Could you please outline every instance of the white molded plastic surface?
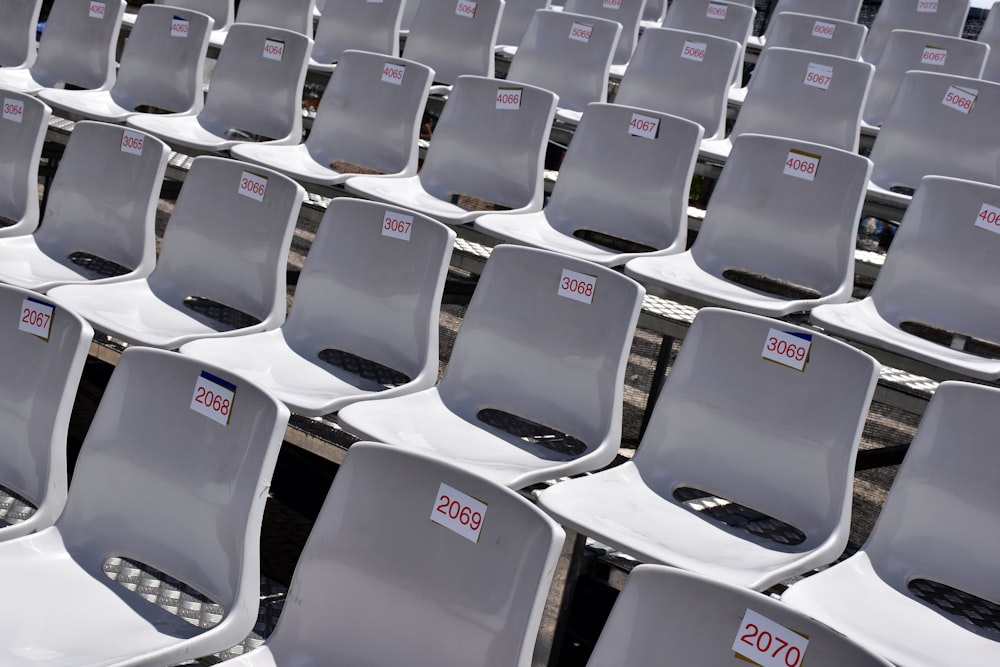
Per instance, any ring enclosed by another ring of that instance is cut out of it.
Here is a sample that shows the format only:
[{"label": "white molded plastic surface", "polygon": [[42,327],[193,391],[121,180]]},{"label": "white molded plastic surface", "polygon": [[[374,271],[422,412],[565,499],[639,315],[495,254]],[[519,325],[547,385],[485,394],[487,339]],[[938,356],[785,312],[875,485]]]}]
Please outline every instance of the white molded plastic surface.
[{"label": "white molded plastic surface", "polygon": [[989,81],[1000,82],[1000,11],[992,11],[1000,8],[1000,4],[994,3],[985,20],[977,37],[977,41],[990,45],[990,52],[981,77]]},{"label": "white molded plastic surface", "polygon": [[155,4],[167,5],[202,12],[212,17],[214,21],[212,33],[212,43],[218,45],[224,42],[228,31],[235,19],[235,0],[154,0]]},{"label": "white molded plastic surface", "polygon": [[[451,201],[457,195],[477,198],[509,208],[504,214],[541,210],[544,194],[543,171],[545,151],[558,100],[552,92],[529,85],[483,77],[463,76],[458,79],[434,131],[434,136],[418,175],[397,178],[355,176],[346,180],[343,185],[350,193],[416,210],[449,224],[462,224],[482,215],[483,211],[466,209]],[[519,108],[497,108],[497,98],[502,89],[520,90]]]},{"label": "white molded plastic surface", "polygon": [[961,35],[969,13],[970,5],[969,0],[941,0],[935,4],[935,11],[922,11],[921,3],[916,0],[882,0],[871,26],[862,53],[862,59],[878,66],[892,30],[903,29],[957,37]]},{"label": "white molded plastic surface", "polygon": [[43,0],[0,0],[0,14],[4,19],[0,24],[0,67],[30,67],[35,60],[37,47],[36,38],[37,24]]},{"label": "white molded plastic surface", "polygon": [[566,0],[564,10],[568,12],[595,17],[617,22],[623,26],[612,61],[615,66],[621,67],[627,65],[638,42],[640,22],[645,10],[646,0],[619,0],[617,7],[605,0]]},{"label": "white molded plastic surface", "polygon": [[[457,3],[450,0],[438,0],[420,3],[416,8],[402,54],[407,58],[428,65],[435,73],[435,81],[444,84],[454,84],[461,75],[473,75],[493,78],[495,71],[495,58],[494,54],[499,26],[504,7],[504,0],[476,0],[474,16],[470,18],[457,14]],[[416,0],[406,0],[408,4]]]},{"label": "white molded plastic surface", "polygon": [[[284,322],[286,303],[286,262],[294,228],[305,190],[286,176],[273,171],[222,158],[205,156],[194,159],[164,234],[157,265],[147,278],[103,285],[71,285],[54,288],[53,297],[62,299],[100,330],[133,344],[172,349],[197,338],[250,333],[277,328]],[[205,316],[184,305],[187,299],[196,297],[211,300],[255,317],[260,323],[238,328]],[[238,189],[248,172],[268,178],[263,201],[239,194]]]},{"label": "white molded plastic surface", "polygon": [[[672,0],[662,27],[712,35],[737,41],[741,47],[738,64],[731,83],[740,84],[743,75],[744,49],[752,34],[756,13],[752,3],[724,2],[720,0]],[[727,5],[725,19],[708,18],[709,5]]]},{"label": "white molded plastic surface", "polygon": [[[666,564],[759,591],[836,559],[846,546],[849,535],[854,465],[861,433],[878,376],[877,361],[842,342],[794,325],[734,311],[711,308],[699,311],[668,376],[635,457],[624,464],[584,477],[560,482],[540,493],[539,504],[563,525],[646,562]],[[793,526],[806,536],[798,545],[784,544],[717,521],[684,506],[673,494],[680,487],[694,488],[745,506]],[[813,335],[804,372],[761,357],[772,330]]]},{"label": "white molded plastic surface", "polygon": [[806,14],[853,23],[857,23],[864,0],[837,0],[833,3],[829,0],[776,0],[777,4],[772,12],[772,17],[781,12],[793,12]]},{"label": "white molded plastic surface", "polygon": [[498,51],[504,47],[511,47],[516,50],[521,41],[536,10],[549,8],[551,4],[550,0],[505,0],[505,5],[497,35],[497,47]]},{"label": "white molded plastic surface", "polygon": [[[513,488],[599,468],[613,461],[621,439],[621,406],[625,366],[644,291],[637,283],[615,272],[581,260],[536,249],[502,245],[493,250],[467,310],[444,377],[437,387],[401,397],[357,403],[341,410],[337,418],[348,431],[410,449],[432,453]],[[488,425],[477,416],[484,409],[499,410],[578,438],[583,447],[551,445],[544,435],[534,442]],[[558,294],[565,269],[596,278],[591,304]]]},{"label": "white molded plastic surface", "polygon": [[[687,202],[703,128],[691,121],[634,107],[595,103],[588,106],[560,167],[559,178],[547,205],[542,211],[517,215],[483,215],[473,225],[486,234],[508,241],[543,248],[589,260],[607,267],[620,266],[633,257],[673,254],[684,250],[687,234]],[[617,250],[578,238],[575,232],[596,232],[653,248],[649,252]],[[639,123],[656,124],[655,137],[633,135],[632,119]]]},{"label": "white molded plastic surface", "polygon": [[950,664],[986,667],[1000,662],[1000,648],[994,633],[977,628],[967,620],[918,599],[907,587],[916,578],[940,582],[997,604],[1000,599],[994,554],[1000,549],[1000,531],[996,530],[997,487],[995,477],[996,433],[1000,425],[1000,389],[958,382],[940,383],[922,419],[868,541],[856,555],[793,585],[782,595],[782,601],[826,623],[901,667],[927,667]]},{"label": "white molded plastic surface", "polygon": [[[811,13],[801,13],[782,10],[771,17],[767,30],[765,48],[780,47],[818,52],[853,59],[859,59],[862,46],[868,31],[867,27],[852,20],[844,20],[821,16]],[[817,36],[814,31],[817,21],[834,26],[832,36]],[[824,4],[838,7],[840,3],[831,3],[826,0],[822,0]]]},{"label": "white molded plastic surface", "polygon": [[4,147],[0,154],[0,215],[13,223],[0,228],[0,238],[29,234],[37,228],[40,218],[38,184],[38,176],[41,154],[51,115],[51,108],[37,99],[26,94],[0,90],[0,105],[12,104],[12,108],[0,118],[0,146]]},{"label": "white molded plastic surface", "polygon": [[[309,37],[313,36],[314,19],[316,0],[284,0],[278,4],[270,0],[241,0],[233,23],[253,24],[292,31]],[[210,44],[220,49],[228,39],[228,31],[215,30],[211,36]]]},{"label": "white molded plastic surface", "polygon": [[388,55],[394,58],[399,56],[399,36],[404,0],[384,0],[380,2],[359,2],[355,0],[328,0],[316,29],[315,41],[309,64],[309,70],[330,72],[334,70],[344,51],[359,50]]}]

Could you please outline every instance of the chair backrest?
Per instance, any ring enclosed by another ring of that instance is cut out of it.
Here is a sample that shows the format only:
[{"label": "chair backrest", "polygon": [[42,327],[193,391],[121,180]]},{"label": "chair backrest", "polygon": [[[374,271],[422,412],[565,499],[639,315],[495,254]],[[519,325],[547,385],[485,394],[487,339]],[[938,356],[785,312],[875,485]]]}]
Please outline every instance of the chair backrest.
[{"label": "chair backrest", "polygon": [[872,125],[880,125],[884,119],[906,72],[913,70],[922,70],[967,77],[976,79],[981,77],[990,48],[987,44],[958,37],[951,37],[906,30],[893,30],[890,35],[872,80],[870,93],[863,114],[864,121]]},{"label": "chair backrest", "polygon": [[665,655],[678,664],[705,665],[739,664],[739,657],[755,664],[757,659],[778,659],[773,664],[805,664],[817,667],[839,667],[846,664],[864,667],[890,667],[890,663],[870,653],[848,638],[789,606],[759,593],[669,566],[642,564],[632,570],[590,657],[588,667],[643,667],[661,662]]},{"label": "chair backrest", "polygon": [[871,295],[880,315],[895,327],[907,322],[931,326],[989,341],[1000,342],[1000,328],[991,314],[1000,301],[990,290],[980,288],[995,270],[995,256],[1000,247],[1000,238],[990,232],[1000,229],[992,212],[1000,209],[1000,187],[961,179],[937,176],[928,176],[922,179],[907,210]]},{"label": "chair backrest", "polygon": [[457,194],[488,200],[512,209],[531,205],[540,210],[544,194],[543,179],[544,154],[558,99],[552,92],[524,84],[508,83],[484,77],[464,76],[458,79],[435,129],[433,141],[427,151],[419,177],[425,190],[439,199],[449,200]]},{"label": "chair backrest", "polygon": [[36,56],[36,31],[42,0],[0,0],[0,14],[4,19],[0,24],[0,67],[12,67],[31,66]]},{"label": "chair backrest", "polygon": [[283,0],[280,4],[271,0],[240,0],[236,15],[236,22],[256,24],[298,32],[311,38],[313,34],[313,28],[315,0]]},{"label": "chair backrest", "polygon": [[[997,388],[961,382],[943,382],[938,387],[926,410],[884,504],[872,533],[863,548],[876,572],[885,583],[910,598],[917,598],[907,587],[912,579],[926,578],[993,601],[1000,598],[1000,587],[994,576],[997,561],[989,556],[1000,550],[1000,533],[997,529],[995,477],[991,474],[996,457],[995,435],[1000,425],[1000,392]],[[961,549],[948,548],[956,544],[962,545]]]},{"label": "chair backrest", "polygon": [[[104,560],[115,555],[135,559],[186,583],[221,605],[228,614],[256,616],[259,597],[259,538],[264,502],[289,415],[288,409],[260,388],[215,366],[171,352],[139,347],[126,349],[114,371],[84,441],[72,478],[66,509],[57,522],[67,547],[88,571],[100,572]],[[203,405],[221,397],[219,410]],[[235,606],[242,593],[244,607]]]},{"label": "chair backrest", "polygon": [[858,149],[861,117],[868,95],[874,67],[866,62],[817,53],[780,48],[769,48],[761,56],[748,89],[747,95],[731,132],[733,138],[747,132],[790,137],[854,151]]},{"label": "chair backrest", "polygon": [[[609,464],[617,450],[621,427],[621,399],[625,365],[644,291],[638,283],[612,270],[582,260],[542,250],[508,245],[497,246],[488,260],[464,318],[445,373],[437,388],[444,402],[456,413],[474,421],[482,408],[496,409],[574,436],[587,446],[586,455],[593,455],[602,441],[611,448],[602,454]],[[570,455],[554,452],[535,446],[536,455],[566,458]]]},{"label": "chair backrest", "polygon": [[217,157],[201,156],[193,161],[164,234],[157,266],[147,279],[151,288],[164,301],[180,309],[185,298],[195,296],[210,299],[253,316],[265,323],[265,328],[274,328],[283,323],[286,303],[286,261],[293,231],[305,190],[286,176],[266,168]]},{"label": "chair backrest", "polygon": [[722,139],[725,135],[728,93],[731,82],[736,75],[737,64],[742,61],[742,48],[739,43],[729,39],[665,28],[650,28],[645,31],[614,98],[614,103],[650,109],[683,117],[698,123],[705,128],[705,139]]},{"label": "chair backrest", "polygon": [[660,25],[664,19],[668,8],[668,0],[647,0],[642,17],[642,22],[649,22]]},{"label": "chair backrest", "polygon": [[403,9],[400,27],[401,31],[405,31],[408,32],[413,23],[413,19],[419,4],[419,0],[403,0]]},{"label": "chair backrest", "polygon": [[589,103],[607,101],[608,77],[614,53],[621,31],[621,25],[615,22],[595,17],[550,10],[537,10],[508,69],[507,80],[531,84],[558,94],[560,107],[581,112]]},{"label": "chair backrest", "polygon": [[923,71],[914,71],[906,74],[883,122],[870,156],[874,164],[872,182],[884,188],[902,187],[915,188],[925,175],[936,174],[1000,184],[1000,126],[995,122],[1000,104],[1000,83]]},{"label": "chair backrest", "polygon": [[[526,667],[531,664],[532,651],[547,592],[565,534],[554,521],[516,493],[451,464],[399,448],[373,443],[353,444],[333,484],[297,566],[289,592],[290,601],[267,645],[278,662],[318,661],[324,664],[418,664],[445,667]],[[454,508],[460,519],[452,521],[446,513]],[[349,602],[364,599],[363,609]]]},{"label": "chair backrest", "polygon": [[989,12],[977,37],[977,41],[990,45],[990,52],[984,69],[981,78],[991,81],[1000,82],[1000,11],[992,11],[1000,8],[1000,4],[995,2]]},{"label": "chair backrest", "polygon": [[767,32],[767,40],[763,48],[780,47],[819,52],[858,60],[867,32],[867,27],[859,23],[800,13],[795,13],[782,11],[771,19]]},{"label": "chair backrest", "polygon": [[203,108],[198,117],[201,124],[215,135],[224,136],[235,130],[272,139],[299,139],[302,125],[301,98],[312,43],[311,39],[297,32],[260,25],[234,24],[229,32],[212,75],[211,86]]},{"label": "chair backrest", "polygon": [[69,84],[86,89],[111,87],[115,80],[115,51],[126,0],[55,0],[48,16],[44,32],[39,44],[36,58],[30,69],[32,78],[45,87],[58,87]]},{"label": "chair backrest", "polygon": [[12,223],[0,228],[0,238],[32,233],[39,224],[38,173],[41,153],[51,116],[51,109],[41,101],[31,96],[10,91],[0,91],[3,110],[0,116],[0,146],[5,147],[0,153],[0,216],[7,219],[4,223]]},{"label": "chair backrest", "polygon": [[5,285],[0,288],[0,316],[4,323],[0,359],[4,369],[4,380],[0,385],[0,419],[5,435],[0,441],[0,484],[23,497],[37,507],[36,513],[25,525],[13,524],[0,528],[0,538],[6,539],[51,525],[62,511],[67,496],[67,438],[70,416],[93,334],[91,326],[78,316],[47,297],[22,289]]},{"label": "chair backrest", "polygon": [[505,5],[497,36],[497,45],[518,46],[528,27],[536,10],[541,9],[548,9],[550,5],[550,0],[505,0]]},{"label": "chair backrest", "polygon": [[403,52],[406,58],[422,63],[432,68],[435,73],[435,81],[452,85],[460,75],[494,76],[495,68],[494,54],[500,21],[505,0],[437,0],[420,3],[416,9]]},{"label": "chair backrest", "polygon": [[43,218],[44,222],[33,236],[39,248],[57,260],[87,267],[96,257],[147,274],[156,262],[155,215],[170,148],[157,138],[130,128],[91,121],[80,121],[74,128],[51,186]]},{"label": "chair backrest", "polygon": [[369,52],[351,50],[343,52],[324,92],[311,131],[305,143],[311,156],[320,164],[331,165],[335,160],[360,165],[385,173],[413,174],[417,172],[419,131],[427,95],[433,76],[433,71],[421,63]]},{"label": "chair backrest", "polygon": [[853,284],[853,255],[857,227],[872,166],[869,160],[850,151],[778,137],[759,135],[740,135],[734,142],[733,149],[713,192],[703,224],[691,251],[697,265],[710,274],[725,278],[727,272],[738,272],[734,277],[760,276],[815,290],[820,296],[837,295],[842,302],[850,297]]},{"label": "chair backrest", "polygon": [[209,15],[214,21],[213,30],[227,30],[235,20],[235,0],[154,0],[156,4],[165,5],[197,11]]},{"label": "chair backrest", "polygon": [[686,242],[688,195],[703,131],[694,121],[632,107],[594,103],[587,107],[560,168],[559,178],[545,210],[550,226],[568,235],[583,231],[598,232],[655,249],[654,254],[666,254],[683,251]]},{"label": "chair backrest", "polygon": [[289,345],[308,359],[327,349],[340,349],[395,369],[415,380],[420,376],[428,376],[428,387],[437,379],[439,309],[455,233],[443,224],[413,211],[359,199],[335,198],[328,207],[298,282],[293,309],[282,329]]},{"label": "chair backrest", "polygon": [[859,16],[864,0],[838,0],[834,2],[827,0],[778,0],[771,16],[784,12],[792,12],[810,15],[854,23],[858,21]]},{"label": "chair backrest", "polygon": [[[668,498],[683,486],[730,500],[789,524],[805,534],[805,540],[793,547],[767,540],[768,548],[808,551],[833,541],[846,546],[849,531],[854,465],[860,437],[878,376],[879,364],[869,355],[814,330],[728,309],[702,308],[694,320],[658,399],[647,430],[633,460],[646,480]],[[737,533],[751,539],[741,528]],[[787,364],[803,364],[802,369]]]},{"label": "chair backrest", "polygon": [[325,64],[337,62],[345,50],[354,49],[384,54],[395,57],[399,56],[399,32],[404,0],[384,0],[380,2],[360,2],[356,0],[328,0],[317,26],[312,56],[314,61]]},{"label": "chair backrest", "polygon": [[213,20],[208,15],[195,11],[170,6],[148,5],[141,8],[123,52],[116,82],[111,91],[112,98],[123,108],[133,110],[144,106],[175,113],[198,112],[203,106],[204,66]]},{"label": "chair backrest", "polygon": [[726,2],[722,0],[672,0],[662,27],[708,34],[740,42],[741,47],[745,45],[752,31],[756,12],[753,7],[735,2]]},{"label": "chair backrest", "polygon": [[861,55],[865,61],[878,65],[892,30],[903,29],[957,37],[961,35],[970,10],[970,0],[882,0],[871,26]]},{"label": "chair backrest", "polygon": [[615,21],[622,25],[622,31],[614,52],[613,65],[623,65],[628,63],[639,39],[639,27],[645,8],[646,0],[566,0],[565,11]]}]

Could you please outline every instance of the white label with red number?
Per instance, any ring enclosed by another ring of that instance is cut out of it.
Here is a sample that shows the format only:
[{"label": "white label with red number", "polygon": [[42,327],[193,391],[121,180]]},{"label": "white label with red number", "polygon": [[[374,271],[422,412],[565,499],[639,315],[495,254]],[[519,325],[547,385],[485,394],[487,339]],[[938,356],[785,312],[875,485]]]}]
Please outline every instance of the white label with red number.
[{"label": "white label with red number", "polygon": [[387,210],[385,210],[382,231],[382,235],[408,241],[410,240],[413,216]]},{"label": "white label with red number", "polygon": [[726,20],[728,9],[728,5],[718,3],[710,2],[707,10],[706,17],[710,19],[721,20]]},{"label": "white label with red number", "polygon": [[519,88],[502,88],[498,88],[496,100],[496,109],[511,109],[516,110],[520,108],[520,105],[523,89]]},{"label": "white label with red number", "polygon": [[190,408],[195,411],[223,425],[228,425],[233,408],[236,386],[203,370],[195,384]]},{"label": "white label with red number", "polygon": [[620,10],[621,6],[621,0],[604,0],[602,5],[604,9],[609,9]]},{"label": "white label with red number", "polygon": [[381,81],[391,83],[397,85],[401,85],[403,81],[406,66],[387,62],[384,64]]},{"label": "white label with red number", "polygon": [[834,36],[836,25],[832,23],[816,20],[812,30],[812,36],[817,38],[828,39],[832,39]]},{"label": "white label with red number", "polygon": [[736,654],[762,667],[800,667],[809,642],[808,638],[793,631],[750,609],[747,608],[732,648]]},{"label": "white label with red number", "polygon": [[701,42],[695,42],[686,40],[683,47],[681,57],[685,59],[692,60],[698,62],[703,62],[707,49],[707,43]]},{"label": "white label with red number", "polygon": [[247,171],[242,171],[240,178],[240,182],[238,188],[238,194],[262,202],[266,191],[267,181],[267,177],[252,173]]},{"label": "white label with red number", "polygon": [[967,115],[975,103],[978,96],[978,89],[967,89],[950,85],[942,102],[943,105],[957,110]]},{"label": "white label with red number", "polygon": [[189,21],[180,17],[176,16],[172,20],[170,36],[186,38],[189,33]]},{"label": "white label with red number", "polygon": [[591,37],[593,26],[586,24],[574,22],[571,27],[569,38],[576,41],[587,43]]},{"label": "white label with red number", "polygon": [[474,18],[476,11],[477,3],[470,0],[459,0],[455,11],[456,15],[466,18]]},{"label": "white label with red number", "polygon": [[141,155],[143,150],[144,136],[142,133],[127,129],[124,129],[121,142],[121,151],[127,153],[137,155]]},{"label": "white label with red number", "polygon": [[452,531],[474,543],[478,542],[481,533],[487,510],[486,504],[442,482],[436,495],[431,515],[431,521]]},{"label": "white label with red number", "polygon": [[366,0],[368,4],[383,4],[383,1],[385,0]]},{"label": "white label with red number", "polygon": [[633,113],[629,125],[629,135],[652,139],[658,138],[659,119],[643,115],[637,113]]},{"label": "white label with red number", "polygon": [[809,63],[804,81],[802,82],[806,85],[819,88],[827,91],[832,80],[834,70],[832,67],[815,63]]},{"label": "white label with red number", "polygon": [[106,12],[106,2],[91,1],[89,5],[89,18],[104,19]]},{"label": "white label with red number", "polygon": [[796,334],[769,329],[762,353],[762,358],[784,365],[799,371],[803,371],[808,360],[812,339],[811,334]]},{"label": "white label with red number", "polygon": [[917,13],[937,13],[939,2],[936,0],[917,0]]},{"label": "white label with red number", "polygon": [[566,269],[564,269],[561,275],[557,294],[564,297],[588,304],[592,303],[593,297],[596,287],[596,277]]},{"label": "white label with red number", "polygon": [[791,148],[786,158],[783,174],[810,181],[814,180],[820,160],[820,156]]},{"label": "white label with red number", "polygon": [[947,55],[947,49],[938,48],[928,45],[924,47],[921,58],[921,64],[927,64],[931,65],[942,66],[945,64]]},{"label": "white label with red number", "polygon": [[3,105],[3,112],[2,116],[4,120],[9,120],[18,123],[22,123],[24,108],[24,102],[21,100],[10,98],[4,98]]},{"label": "white label with red number", "polygon": [[29,297],[22,302],[21,312],[18,329],[48,341],[50,335],[51,327],[55,306]]},{"label": "white label with red number", "polygon": [[279,40],[265,39],[264,49],[262,54],[264,58],[278,61],[282,61],[285,43]]},{"label": "white label with red number", "polygon": [[1000,208],[987,203],[983,203],[974,226],[981,228],[1000,234]]}]

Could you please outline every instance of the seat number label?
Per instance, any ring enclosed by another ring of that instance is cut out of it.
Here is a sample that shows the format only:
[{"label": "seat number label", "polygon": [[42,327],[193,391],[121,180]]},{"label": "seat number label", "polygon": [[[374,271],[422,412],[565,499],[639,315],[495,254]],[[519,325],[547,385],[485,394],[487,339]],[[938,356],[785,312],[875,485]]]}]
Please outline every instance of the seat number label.
[{"label": "seat number label", "polygon": [[975,226],[981,228],[1000,234],[1000,208],[987,203],[983,203],[975,222]]},{"label": "seat number label", "polygon": [[643,115],[637,113],[633,113],[629,125],[629,135],[652,139],[657,139],[660,119]]},{"label": "seat number label", "polygon": [[783,173],[804,180],[813,181],[817,171],[821,156],[794,149],[791,149],[786,158]]},{"label": "seat number label", "polygon": [[834,36],[836,24],[826,22],[818,20],[815,22],[811,33],[813,37],[825,39],[832,39]]},{"label": "seat number label", "polygon": [[91,1],[89,5],[89,18],[104,19],[106,12],[106,2]]},{"label": "seat number label", "polygon": [[173,19],[171,26],[171,36],[186,38],[189,33],[189,21],[180,17],[176,16]]},{"label": "seat number label", "polygon": [[929,45],[924,47],[921,58],[921,64],[925,64],[939,66],[945,65],[947,54],[947,49],[938,48]]},{"label": "seat number label", "polygon": [[967,114],[975,104],[978,94],[978,89],[965,89],[950,85],[941,104]]},{"label": "seat number label", "polygon": [[588,304],[592,303],[593,298],[596,287],[596,276],[584,274],[567,269],[564,269],[561,274],[557,294],[561,296]]},{"label": "seat number label", "polygon": [[21,314],[18,329],[36,336],[48,342],[55,306],[30,297],[24,299],[21,309]]},{"label": "seat number label", "polygon": [[282,61],[285,43],[279,40],[265,39],[263,54],[262,54],[264,58],[278,61]]},{"label": "seat number label", "polygon": [[917,0],[917,13],[937,13],[939,2],[936,0]]},{"label": "seat number label", "polygon": [[705,57],[707,49],[707,43],[699,42],[685,41],[682,51],[681,57],[690,60],[698,62],[702,62]]},{"label": "seat number label", "polygon": [[121,142],[121,152],[137,155],[141,155],[143,150],[144,135],[132,130],[124,129]]},{"label": "seat number label", "polygon": [[803,372],[809,356],[812,339],[811,334],[797,334],[779,331],[775,329],[769,329],[762,353],[762,358]]},{"label": "seat number label", "polygon": [[413,216],[386,210],[384,216],[382,231],[382,235],[399,239],[406,241],[410,240]]},{"label": "seat number label", "polygon": [[449,529],[473,543],[477,543],[481,533],[487,510],[486,504],[442,482],[438,490],[430,518],[432,522]]},{"label": "seat number label", "polygon": [[381,81],[391,83],[397,85],[401,85],[403,81],[406,66],[387,62],[384,64]]},{"label": "seat number label", "polygon": [[622,0],[604,0],[602,5],[604,9],[621,10],[621,4]]},{"label": "seat number label", "polygon": [[223,425],[228,426],[232,412],[235,394],[236,386],[203,370],[196,382],[190,408],[195,411]]},{"label": "seat number label", "polygon": [[790,630],[751,609],[747,609],[733,644],[732,649],[737,655],[763,667],[800,667],[809,642],[808,638]]},{"label": "seat number label", "polygon": [[469,0],[459,0],[455,11],[456,15],[466,18],[474,18],[476,11],[477,3]]},{"label": "seat number label", "polygon": [[238,194],[262,202],[266,191],[267,181],[267,177],[252,173],[244,170],[241,174],[238,190]]},{"label": "seat number label", "polygon": [[13,121],[17,123],[21,123],[23,118],[24,104],[23,100],[21,100],[10,98],[5,98],[3,104],[3,119]]},{"label": "seat number label", "polygon": [[819,88],[827,91],[832,80],[834,70],[832,67],[816,63],[809,63],[804,81],[802,82],[806,85]]},{"label": "seat number label", "polygon": [[574,22],[571,27],[569,38],[573,40],[588,43],[592,33],[592,25]]},{"label": "seat number label", "polygon": [[496,109],[508,109],[517,110],[520,106],[523,88],[498,88],[496,100]]},{"label": "seat number label", "polygon": [[710,19],[721,20],[726,20],[728,9],[728,5],[719,3],[710,2],[707,10],[706,17]]}]

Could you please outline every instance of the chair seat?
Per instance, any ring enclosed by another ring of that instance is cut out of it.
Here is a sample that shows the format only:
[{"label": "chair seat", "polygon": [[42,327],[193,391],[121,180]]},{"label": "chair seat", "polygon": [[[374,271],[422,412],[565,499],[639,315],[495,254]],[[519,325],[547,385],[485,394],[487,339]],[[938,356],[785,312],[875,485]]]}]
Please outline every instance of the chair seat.
[{"label": "chair seat", "polygon": [[58,108],[70,110],[74,113],[88,118],[113,123],[123,123],[128,117],[137,114],[134,110],[123,107],[116,103],[108,90],[76,90],[46,89],[39,92],[39,97],[50,104]]},{"label": "chair seat", "polygon": [[562,122],[575,125],[579,124],[583,114],[583,111],[579,111],[560,107],[561,108],[557,108],[555,118]]},{"label": "chair seat", "polygon": [[0,88],[12,91],[35,95],[45,87],[34,79],[30,71],[27,67],[17,67],[15,68],[0,68]]},{"label": "chair seat", "polygon": [[338,185],[356,174],[342,173],[317,161],[315,156],[311,154],[305,144],[291,145],[281,145],[246,143],[236,145],[231,148],[232,157],[245,161],[263,165],[280,171],[301,182],[329,186]]},{"label": "chair seat", "polygon": [[733,144],[731,139],[727,137],[723,139],[707,139],[703,140],[699,148],[699,161],[706,161],[725,162],[732,151]]},{"label": "chair seat", "polygon": [[[4,593],[7,600],[18,600],[17,604],[4,606],[0,613],[6,634],[0,653],[0,663],[10,667],[47,665],[57,667],[132,664],[135,656],[155,653],[205,631],[149,602],[145,602],[121,587],[99,570],[85,567],[67,554],[58,528],[51,528],[0,545],[0,565],[5,573]],[[114,626],[114,641],[110,641],[106,630]],[[60,633],[50,632],[50,628],[60,628]],[[37,648],[42,637],[44,649]],[[164,663],[173,661],[161,658]]]},{"label": "chair seat", "polygon": [[995,380],[1000,378],[1000,360],[981,357],[929,341],[900,329],[888,322],[879,311],[870,297],[857,302],[821,306],[812,311],[811,318],[813,323],[836,335],[840,335],[878,348],[890,350],[960,374],[985,380]]},{"label": "chair seat", "polygon": [[[94,283],[94,272],[74,263],[65,257],[55,258],[43,251],[32,236],[8,238],[0,242],[0,281],[44,293],[55,286],[73,283],[88,284]],[[135,278],[140,276],[130,274],[129,277]]]},{"label": "chair seat", "polygon": [[450,225],[460,225],[471,221],[481,215],[482,211],[469,211],[457,205],[440,199],[426,191],[419,176],[400,178],[386,178],[371,176],[357,176],[345,180],[344,187],[351,193],[375,200],[394,204],[402,207],[414,209]]},{"label": "chair seat", "polygon": [[129,118],[129,126],[155,135],[161,138],[173,148],[191,154],[206,152],[216,153],[226,151],[243,141],[239,139],[228,139],[203,125],[197,116],[163,116],[143,114]]},{"label": "chair seat", "polygon": [[872,200],[897,207],[903,210],[906,209],[912,200],[912,196],[894,191],[890,189],[869,181],[866,194],[866,199]]},{"label": "chair seat", "polygon": [[902,593],[890,585],[874,572],[867,554],[861,552],[818,575],[799,581],[782,595],[782,601],[822,622],[833,623],[833,627],[868,649],[883,656],[899,667],[927,667],[958,663],[968,667],[996,666],[1000,652],[996,639],[972,631],[969,624],[953,619],[911,595]]}]

